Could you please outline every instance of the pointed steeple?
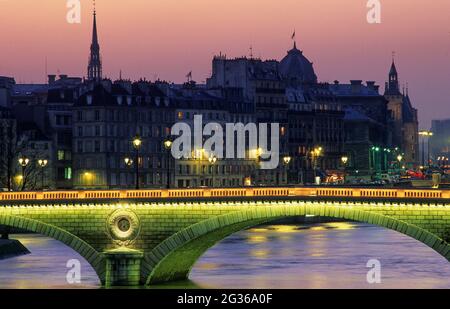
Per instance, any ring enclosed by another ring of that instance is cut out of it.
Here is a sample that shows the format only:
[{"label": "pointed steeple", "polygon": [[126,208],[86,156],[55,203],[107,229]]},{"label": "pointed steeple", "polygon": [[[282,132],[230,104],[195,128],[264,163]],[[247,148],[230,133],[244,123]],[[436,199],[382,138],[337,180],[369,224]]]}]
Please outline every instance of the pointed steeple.
[{"label": "pointed steeple", "polygon": [[391,67],[389,73],[389,80],[386,84],[386,91],[385,89],[386,94],[391,95],[401,95],[399,82],[398,75],[398,74],[395,63],[394,54],[393,55]]},{"label": "pointed steeple", "polygon": [[98,42],[97,26],[96,17],[96,11],[94,8],[93,17],[93,32],[92,41],[92,45],[99,45]]},{"label": "pointed steeple", "polygon": [[96,16],[95,1],[94,3],[93,20],[93,24],[92,41],[90,49],[90,56],[88,68],[88,80],[100,80],[102,77],[102,66],[100,54],[100,46],[98,41],[97,24]]},{"label": "pointed steeple", "polygon": [[398,75],[397,70],[395,64],[395,60],[393,59],[389,75]]}]

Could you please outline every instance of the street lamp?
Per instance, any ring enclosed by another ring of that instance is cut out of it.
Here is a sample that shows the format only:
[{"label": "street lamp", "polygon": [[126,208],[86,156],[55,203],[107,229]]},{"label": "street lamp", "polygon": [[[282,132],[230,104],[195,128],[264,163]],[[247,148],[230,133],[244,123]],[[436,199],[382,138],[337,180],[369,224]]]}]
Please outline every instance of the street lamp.
[{"label": "street lamp", "polygon": [[170,189],[170,151],[173,143],[172,141],[168,139],[169,140],[164,141],[164,146],[167,152],[167,189]]},{"label": "street lamp", "polygon": [[[379,169],[381,174],[381,157],[380,159],[379,154],[381,150],[380,147],[376,146],[371,147],[372,153],[371,157],[372,159],[373,168],[376,174],[378,174]],[[380,164],[378,164],[378,161],[379,161]],[[376,159],[379,158],[379,159],[379,160]]]},{"label": "street lamp", "polygon": [[24,191],[25,187],[25,170],[30,161],[29,159],[24,156],[23,156],[18,159],[19,164],[22,168],[22,189],[20,190]]},{"label": "street lamp", "polygon": [[419,136],[423,137],[422,138],[422,165],[425,166],[425,139],[427,139],[428,147],[427,153],[428,157],[428,165],[430,165],[430,138],[435,134],[432,132],[427,130],[423,130],[419,132]]},{"label": "street lamp", "polygon": [[[126,168],[131,168],[131,166],[132,166],[134,162],[133,159],[130,158],[130,157],[126,157],[125,156],[124,161]],[[128,180],[126,180],[126,184],[128,185]],[[128,174],[126,178],[128,179]]]},{"label": "street lamp", "polygon": [[399,163],[399,170],[403,169],[402,168],[403,155],[401,154],[400,153],[397,157],[398,165]]},{"label": "street lamp", "polygon": [[38,159],[38,164],[41,168],[41,185],[43,191],[44,189],[44,169],[48,164],[48,160],[44,159],[40,159],[39,161]]},{"label": "street lamp", "polygon": [[139,181],[139,151],[142,145],[142,140],[139,135],[140,134],[136,134],[132,141],[133,146],[135,149],[135,155],[136,153],[135,159],[136,177],[136,190],[139,190],[140,186]]},{"label": "street lamp", "polygon": [[261,165],[261,158],[264,152],[262,148],[261,147],[252,150],[252,156],[251,158],[255,160],[254,163],[255,170],[253,172],[253,179],[254,185],[258,185],[260,177],[259,169]]},{"label": "street lamp", "polygon": [[292,158],[289,156],[285,156],[283,159],[283,161],[285,165],[289,165],[291,161]]},{"label": "street lamp", "polygon": [[127,167],[128,167],[132,166],[133,162],[134,162],[131,158],[127,157],[125,159],[124,157],[124,162]]},{"label": "street lamp", "polygon": [[317,163],[318,157],[320,157],[322,153],[323,149],[322,147],[315,147],[311,152],[313,163],[314,177],[314,181],[316,181],[317,173],[316,168],[317,170]]},{"label": "street lamp", "polygon": [[216,156],[210,156],[208,159],[209,163],[211,164],[212,172],[212,187],[215,187],[215,181],[214,177],[215,171],[215,164],[217,163],[218,159]]},{"label": "street lamp", "polygon": [[290,163],[292,159],[290,156],[285,156],[283,159],[284,166],[285,166],[286,177],[286,181],[287,185],[289,183],[288,178],[288,166]]},{"label": "street lamp", "polygon": [[344,173],[344,178],[343,180],[345,184],[345,179],[347,171],[347,164],[349,160],[348,156],[342,156],[341,158],[341,162],[343,167]]}]

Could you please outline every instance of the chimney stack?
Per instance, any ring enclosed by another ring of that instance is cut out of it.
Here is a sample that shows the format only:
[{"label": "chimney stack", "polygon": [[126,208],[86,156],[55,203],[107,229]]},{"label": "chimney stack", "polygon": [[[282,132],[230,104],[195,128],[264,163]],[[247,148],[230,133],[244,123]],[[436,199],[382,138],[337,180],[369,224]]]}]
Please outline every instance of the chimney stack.
[{"label": "chimney stack", "polygon": [[362,80],[352,80],[350,81],[351,85],[352,93],[356,94],[361,92]]},{"label": "chimney stack", "polygon": [[53,75],[48,75],[48,83],[49,85],[54,83],[56,80],[56,75],[55,75],[51,74]]}]

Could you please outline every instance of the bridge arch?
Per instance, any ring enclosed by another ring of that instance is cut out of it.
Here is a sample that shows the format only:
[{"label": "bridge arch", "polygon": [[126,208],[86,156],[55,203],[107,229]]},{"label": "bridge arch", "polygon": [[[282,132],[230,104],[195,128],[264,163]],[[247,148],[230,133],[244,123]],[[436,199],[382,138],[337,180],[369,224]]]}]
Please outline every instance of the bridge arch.
[{"label": "bridge arch", "polygon": [[0,215],[0,225],[9,227],[22,229],[30,232],[34,232],[51,238],[61,242],[71,248],[83,257],[83,258],[92,266],[103,286],[105,282],[106,270],[104,257],[99,253],[89,244],[78,237],[67,231],[58,227],[36,220],[28,218],[8,215]]},{"label": "bridge arch", "polygon": [[308,206],[297,204],[282,206],[262,206],[251,209],[234,212],[202,221],[188,227],[171,236],[156,247],[149,253],[145,255],[141,271],[141,280],[148,285],[160,283],[187,279],[194,264],[207,250],[228,236],[245,229],[283,218],[310,215],[323,216],[356,221],[375,225],[393,230],[414,238],[430,247],[450,261],[450,245],[436,235],[415,225],[381,214],[343,206],[331,206],[324,214],[324,204],[315,204]]}]

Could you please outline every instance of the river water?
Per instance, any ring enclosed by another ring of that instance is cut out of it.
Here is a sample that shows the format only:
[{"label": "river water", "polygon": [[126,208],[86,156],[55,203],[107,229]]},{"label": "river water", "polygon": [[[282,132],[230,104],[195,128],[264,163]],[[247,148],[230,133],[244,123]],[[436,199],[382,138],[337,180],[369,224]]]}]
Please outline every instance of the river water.
[{"label": "river water", "polygon": [[[208,251],[197,263],[193,269],[188,282],[159,286],[157,288],[321,288],[450,288],[450,263],[431,249],[415,240],[393,231],[365,224],[341,222],[333,223],[286,225],[272,225],[255,228],[232,235]],[[0,261],[0,288],[100,288],[100,283],[91,267],[73,250],[52,239],[37,235],[12,235],[12,238],[18,239],[30,250],[31,254]],[[65,278],[69,269],[65,266],[70,259],[78,259],[81,263],[81,284],[69,284]],[[367,283],[367,272],[371,270],[366,264],[371,259],[377,259],[380,263],[381,283],[371,284]]]}]

